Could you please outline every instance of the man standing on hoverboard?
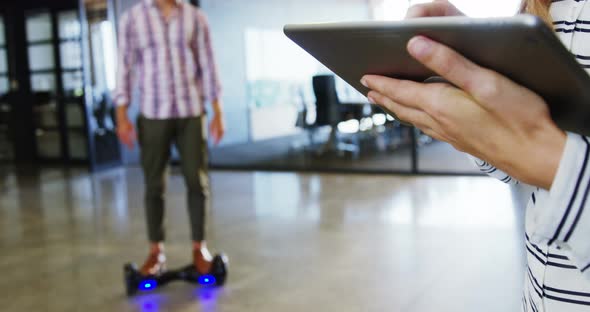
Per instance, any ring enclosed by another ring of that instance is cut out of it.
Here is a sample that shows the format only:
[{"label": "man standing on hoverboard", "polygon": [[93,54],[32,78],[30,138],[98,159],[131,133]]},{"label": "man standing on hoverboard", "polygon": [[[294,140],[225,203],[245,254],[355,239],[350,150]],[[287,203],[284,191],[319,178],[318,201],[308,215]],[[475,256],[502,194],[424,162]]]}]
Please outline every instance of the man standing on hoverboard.
[{"label": "man standing on hoverboard", "polygon": [[151,243],[149,255],[140,270],[142,275],[157,275],[165,269],[163,216],[164,218],[164,196],[167,165],[169,161],[171,145],[175,144],[180,155],[180,164],[187,188],[187,197],[193,244],[193,261],[196,271],[204,275],[210,271],[212,259],[204,240],[205,213],[209,199],[209,185],[207,169],[207,139],[205,103],[211,102],[213,114],[209,130],[216,145],[224,135],[225,128],[220,97],[220,85],[214,58],[207,19],[201,10],[181,0],[142,0],[122,15],[119,28],[119,68],[114,99],[117,106],[117,134],[122,143],[132,150],[137,136],[127,111],[132,99],[133,87],[137,82],[139,90],[140,116],[137,123],[138,142],[141,149],[141,163],[145,180],[145,210],[149,239]]}]

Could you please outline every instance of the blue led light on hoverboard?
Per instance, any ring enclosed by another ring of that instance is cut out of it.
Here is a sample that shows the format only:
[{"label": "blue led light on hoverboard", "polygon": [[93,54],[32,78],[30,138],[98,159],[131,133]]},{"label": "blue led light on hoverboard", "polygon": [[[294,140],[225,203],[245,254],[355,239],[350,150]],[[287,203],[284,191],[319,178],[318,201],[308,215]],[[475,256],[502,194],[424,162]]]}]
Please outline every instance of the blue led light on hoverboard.
[{"label": "blue led light on hoverboard", "polygon": [[216,282],[216,280],[214,276],[209,274],[205,275],[200,276],[198,280],[199,284],[204,285],[214,285]]},{"label": "blue led light on hoverboard", "polygon": [[154,280],[145,280],[140,283],[139,288],[141,290],[149,290],[153,289],[157,287],[157,282]]}]

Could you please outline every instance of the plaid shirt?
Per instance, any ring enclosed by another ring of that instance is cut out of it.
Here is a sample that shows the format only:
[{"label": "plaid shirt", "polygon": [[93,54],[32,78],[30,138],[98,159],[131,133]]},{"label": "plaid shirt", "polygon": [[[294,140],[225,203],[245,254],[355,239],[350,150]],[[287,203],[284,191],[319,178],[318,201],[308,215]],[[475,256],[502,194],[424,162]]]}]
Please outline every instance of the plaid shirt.
[{"label": "plaid shirt", "polygon": [[177,5],[167,22],[154,0],[144,0],[122,15],[119,27],[119,52],[117,86],[113,98],[117,106],[130,104],[134,86],[138,84],[140,99],[140,111],[144,117],[152,119],[182,118],[198,116],[205,112],[204,103],[219,99],[221,89],[213,54],[207,19],[201,10],[183,1],[177,1]]}]

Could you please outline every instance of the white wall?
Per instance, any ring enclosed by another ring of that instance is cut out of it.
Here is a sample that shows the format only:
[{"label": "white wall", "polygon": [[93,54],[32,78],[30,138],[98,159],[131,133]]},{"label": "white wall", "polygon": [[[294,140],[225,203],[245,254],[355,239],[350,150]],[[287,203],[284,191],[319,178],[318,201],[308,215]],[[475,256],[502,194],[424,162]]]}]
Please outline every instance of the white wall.
[{"label": "white wall", "polygon": [[201,0],[201,6],[209,18],[216,55],[224,90],[224,100],[227,113],[227,119],[228,135],[224,143],[243,142],[247,141],[249,132],[248,119],[248,109],[245,50],[245,32],[247,28],[275,29],[280,31],[285,24],[292,23],[320,22],[354,20],[367,20],[369,16],[369,8],[366,0],[254,0],[250,1],[242,0]]}]

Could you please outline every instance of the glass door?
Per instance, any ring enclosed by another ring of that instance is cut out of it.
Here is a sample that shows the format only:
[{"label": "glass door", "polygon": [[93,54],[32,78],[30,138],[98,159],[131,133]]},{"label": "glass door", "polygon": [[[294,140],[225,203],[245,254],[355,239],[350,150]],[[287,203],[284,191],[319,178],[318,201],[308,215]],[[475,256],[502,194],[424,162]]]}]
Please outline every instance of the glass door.
[{"label": "glass door", "polygon": [[9,127],[11,108],[6,98],[6,95],[9,90],[9,74],[7,54],[7,49],[5,27],[4,17],[0,15],[0,162],[5,162],[12,161],[14,157],[14,150],[12,135]]},{"label": "glass door", "polygon": [[29,11],[26,15],[26,34],[30,81],[33,103],[33,117],[35,129],[37,156],[43,159],[57,159],[62,158],[64,141],[60,129],[60,113],[58,104],[56,80],[56,71],[52,16],[48,10],[33,12]]},{"label": "glass door", "polygon": [[83,97],[84,91],[83,63],[81,37],[81,21],[77,10],[65,10],[57,13],[59,44],[59,48],[61,68],[60,78],[62,82],[63,101],[65,117],[65,125],[68,143],[68,154],[70,159],[79,160],[88,160],[88,149],[86,136],[86,127],[85,110]]},{"label": "glass door", "polygon": [[83,162],[88,159],[83,94],[83,87],[81,35],[81,23],[76,8],[69,10],[36,10],[26,12],[25,17],[29,76],[33,103],[33,119],[35,130],[37,158],[43,160],[60,160],[66,162],[79,161]]},{"label": "glass door", "polygon": [[116,35],[114,2],[110,0],[86,0],[81,2],[83,6],[82,10],[84,23],[82,29],[84,39],[83,50],[85,57],[84,70],[86,98],[86,104],[90,111],[88,115],[88,136],[91,154],[90,161],[92,170],[100,170],[121,165],[123,154],[116,134],[115,107],[111,97],[111,94],[115,87],[115,76],[117,63],[116,56]]}]

